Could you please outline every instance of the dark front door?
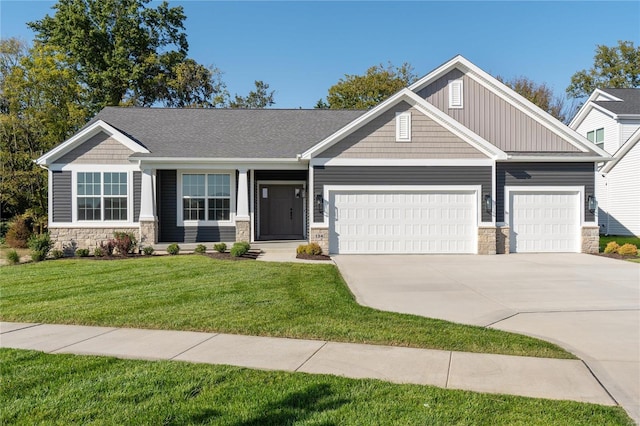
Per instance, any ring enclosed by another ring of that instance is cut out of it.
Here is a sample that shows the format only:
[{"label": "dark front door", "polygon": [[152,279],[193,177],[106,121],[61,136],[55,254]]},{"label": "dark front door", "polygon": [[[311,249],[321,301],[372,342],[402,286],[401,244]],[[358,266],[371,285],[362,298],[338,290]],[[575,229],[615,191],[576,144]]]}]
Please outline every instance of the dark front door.
[{"label": "dark front door", "polygon": [[304,239],[303,224],[303,204],[304,202],[302,185],[275,185],[263,184],[259,186],[259,226],[260,232],[259,239],[264,240],[289,239]]}]

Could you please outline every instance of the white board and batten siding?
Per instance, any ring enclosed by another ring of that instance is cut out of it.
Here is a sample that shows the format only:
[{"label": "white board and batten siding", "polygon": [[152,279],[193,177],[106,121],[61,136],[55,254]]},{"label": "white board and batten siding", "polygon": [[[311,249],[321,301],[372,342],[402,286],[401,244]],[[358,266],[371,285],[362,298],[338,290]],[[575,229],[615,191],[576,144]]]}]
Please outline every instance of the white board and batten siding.
[{"label": "white board and batten siding", "polygon": [[505,213],[510,230],[510,252],[516,253],[553,252],[581,252],[581,207],[583,195],[581,190],[576,188],[539,188],[506,188],[508,204]]},{"label": "white board and batten siding", "polygon": [[338,190],[329,192],[329,230],[330,252],[337,254],[381,254],[422,253],[430,254],[441,253],[477,253],[478,195],[476,190],[445,191],[441,190],[400,191],[358,190]]}]

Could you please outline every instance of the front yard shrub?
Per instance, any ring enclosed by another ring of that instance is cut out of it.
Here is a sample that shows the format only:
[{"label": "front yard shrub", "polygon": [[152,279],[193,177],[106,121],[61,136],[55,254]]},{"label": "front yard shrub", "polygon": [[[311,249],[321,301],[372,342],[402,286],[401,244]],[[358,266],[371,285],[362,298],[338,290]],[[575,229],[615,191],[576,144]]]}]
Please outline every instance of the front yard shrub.
[{"label": "front yard shrub", "polygon": [[55,249],[51,251],[50,254],[54,259],[59,259],[64,257],[64,252],[61,250]]},{"label": "front yard shrub", "polygon": [[226,251],[227,247],[227,245],[223,242],[222,242],[214,245],[214,250],[220,253],[224,253]]},{"label": "front yard shrub", "polygon": [[9,229],[9,222],[5,221],[0,221],[0,240],[4,239]]},{"label": "front yard shrub", "polygon": [[177,243],[173,243],[169,245],[166,250],[169,255],[178,255],[180,250],[180,248],[178,244]]},{"label": "front yard shrub", "polygon": [[296,253],[299,254],[306,254],[307,246],[308,245],[299,245],[296,250]]},{"label": "front yard shrub", "polygon": [[104,257],[105,255],[105,250],[100,247],[96,247],[94,250],[94,256],[97,257]]},{"label": "front yard shrub", "polygon": [[146,255],[152,255],[154,252],[155,251],[153,247],[151,246],[145,246],[143,249],[143,253]]},{"label": "front yard shrub", "polygon": [[20,259],[19,255],[15,249],[10,249],[6,254],[6,260],[11,264],[15,264],[19,263]]},{"label": "front yard shrub", "polygon": [[89,255],[89,249],[85,248],[80,248],[76,250],[75,255],[78,257],[88,257]]},{"label": "front yard shrub", "polygon": [[306,254],[311,255],[321,255],[322,253],[322,249],[319,245],[318,243],[312,242],[313,243],[309,243],[306,247]]},{"label": "front yard shrub", "polygon": [[101,248],[106,256],[112,256],[114,251],[115,245],[115,240],[109,240],[105,242],[101,242],[99,247]]},{"label": "front yard shrub", "polygon": [[195,253],[200,254],[205,254],[207,249],[205,245],[201,244],[198,244],[194,250]]},{"label": "front yard shrub", "polygon": [[604,250],[604,253],[608,254],[611,253],[617,253],[620,246],[614,241],[610,241],[606,246]]},{"label": "front yard shrub", "polygon": [[114,232],[114,239],[112,240],[115,248],[121,256],[125,256],[128,254],[133,252],[137,244],[137,241],[133,233],[127,232]]},{"label": "front yard shrub", "polygon": [[31,253],[31,257],[33,261],[40,261],[45,260],[51,248],[52,244],[49,233],[48,232],[41,234],[33,235],[29,238],[28,243]]},{"label": "front yard shrub", "polygon": [[21,217],[17,217],[13,222],[9,228],[7,232],[5,237],[6,243],[9,247],[16,248],[28,248],[28,241],[32,233],[25,219]]},{"label": "front yard shrub", "polygon": [[231,256],[236,257],[240,257],[247,253],[250,247],[249,243],[243,242],[238,242],[234,243],[230,251]]},{"label": "front yard shrub", "polygon": [[635,245],[630,243],[626,243],[618,248],[618,254],[625,256],[637,256],[638,254],[638,249]]}]

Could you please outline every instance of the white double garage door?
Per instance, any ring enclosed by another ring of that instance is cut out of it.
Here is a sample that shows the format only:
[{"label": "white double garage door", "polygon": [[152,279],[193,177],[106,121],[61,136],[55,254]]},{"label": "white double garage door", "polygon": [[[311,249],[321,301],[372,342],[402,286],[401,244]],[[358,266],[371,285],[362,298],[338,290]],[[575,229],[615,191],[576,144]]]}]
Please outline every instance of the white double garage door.
[{"label": "white double garage door", "polygon": [[[345,189],[335,187],[327,190],[329,230],[329,249],[332,254],[427,253],[432,254],[477,253],[478,243],[478,227],[481,221],[481,199],[480,188],[460,188],[413,189],[405,187],[380,191],[374,187]],[[514,191],[505,194],[510,198],[507,205],[512,212],[509,216],[510,230],[510,251],[515,252],[578,251],[580,217],[579,212],[579,191]]]}]

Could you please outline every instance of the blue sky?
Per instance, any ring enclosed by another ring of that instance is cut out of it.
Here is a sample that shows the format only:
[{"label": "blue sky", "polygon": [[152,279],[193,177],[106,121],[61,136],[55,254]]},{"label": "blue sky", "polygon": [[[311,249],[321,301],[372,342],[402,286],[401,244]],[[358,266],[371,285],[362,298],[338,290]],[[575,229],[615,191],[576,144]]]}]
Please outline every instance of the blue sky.
[{"label": "blue sky", "polygon": [[[563,94],[573,72],[591,67],[596,44],[615,46],[618,40],[630,40],[640,45],[640,1],[537,1],[533,2],[511,1],[438,2],[434,1],[316,2],[263,1],[259,2],[192,0],[188,1],[170,1],[170,6],[183,5],[187,17],[186,26],[191,56],[202,64],[219,66],[231,93],[245,94],[252,88],[254,80],[264,80],[274,89],[277,108],[311,108],[345,74],[362,74],[369,66],[390,61],[395,65],[410,62],[419,76],[426,74],[457,54],[461,54],[488,73],[509,78],[522,75],[551,86],[556,94]],[[51,13],[53,1],[0,0],[0,34],[3,38],[16,36],[31,42],[33,35],[25,23]]]}]

